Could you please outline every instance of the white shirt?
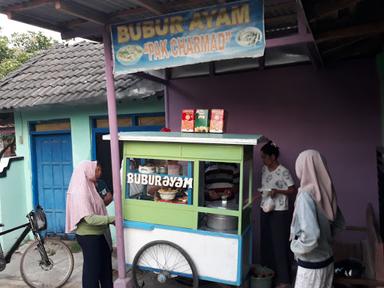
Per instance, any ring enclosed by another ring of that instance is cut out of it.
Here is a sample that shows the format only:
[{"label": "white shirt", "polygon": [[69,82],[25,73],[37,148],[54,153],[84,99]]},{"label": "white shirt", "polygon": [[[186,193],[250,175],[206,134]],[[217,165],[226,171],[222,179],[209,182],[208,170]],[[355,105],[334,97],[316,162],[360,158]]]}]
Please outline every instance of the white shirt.
[{"label": "white shirt", "polygon": [[[267,166],[263,166],[262,171],[262,188],[270,189],[287,190],[289,187],[294,185],[294,181],[288,169],[281,165],[279,165],[275,170],[271,171],[268,170]],[[283,211],[288,210],[288,198],[286,195],[278,193],[273,199],[275,208],[273,209],[276,211]],[[262,196],[261,207],[262,207],[264,203],[270,196]]]}]

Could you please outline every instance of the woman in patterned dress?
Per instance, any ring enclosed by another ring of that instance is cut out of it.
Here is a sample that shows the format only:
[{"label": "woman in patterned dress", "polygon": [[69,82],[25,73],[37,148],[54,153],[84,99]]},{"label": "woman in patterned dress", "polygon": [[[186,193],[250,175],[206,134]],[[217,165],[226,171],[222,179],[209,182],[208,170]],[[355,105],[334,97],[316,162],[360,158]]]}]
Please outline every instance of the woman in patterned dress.
[{"label": "woman in patterned dress", "polygon": [[274,143],[269,142],[261,148],[261,155],[264,165],[262,169],[262,192],[263,190],[261,205],[261,263],[275,271],[276,275],[275,279],[276,287],[281,288],[289,287],[291,282],[291,266],[289,246],[289,236],[290,218],[288,200],[288,196],[296,193],[294,182],[289,170],[279,163],[278,159],[279,155],[279,149]]}]

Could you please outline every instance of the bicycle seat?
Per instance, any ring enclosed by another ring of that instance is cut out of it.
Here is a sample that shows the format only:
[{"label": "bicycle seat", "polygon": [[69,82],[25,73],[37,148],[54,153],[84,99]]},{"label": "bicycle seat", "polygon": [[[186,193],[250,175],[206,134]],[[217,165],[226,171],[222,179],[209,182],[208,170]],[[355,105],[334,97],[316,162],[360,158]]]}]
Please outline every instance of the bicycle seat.
[{"label": "bicycle seat", "polygon": [[0,227],[4,227],[4,224],[0,223]]}]

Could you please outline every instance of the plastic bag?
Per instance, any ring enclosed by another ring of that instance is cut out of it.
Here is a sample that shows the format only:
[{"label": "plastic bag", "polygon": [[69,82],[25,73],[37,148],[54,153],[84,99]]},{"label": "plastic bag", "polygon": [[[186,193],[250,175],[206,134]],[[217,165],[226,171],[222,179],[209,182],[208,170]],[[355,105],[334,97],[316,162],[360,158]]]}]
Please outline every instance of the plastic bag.
[{"label": "plastic bag", "polygon": [[272,198],[271,197],[267,197],[263,202],[261,207],[264,212],[267,213],[274,210],[275,206],[275,204]]},{"label": "plastic bag", "polygon": [[42,207],[38,206],[37,206],[35,210],[35,211],[32,212],[33,219],[32,217],[34,223],[33,224],[36,230],[39,231],[46,230],[47,228],[47,222],[45,213]]}]

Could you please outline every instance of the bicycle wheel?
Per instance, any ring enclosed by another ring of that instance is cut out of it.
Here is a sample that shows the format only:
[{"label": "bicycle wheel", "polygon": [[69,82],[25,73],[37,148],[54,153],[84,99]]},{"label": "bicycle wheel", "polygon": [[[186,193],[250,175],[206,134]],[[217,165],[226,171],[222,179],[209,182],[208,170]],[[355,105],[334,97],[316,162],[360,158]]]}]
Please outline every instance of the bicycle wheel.
[{"label": "bicycle wheel", "polygon": [[[74,261],[72,253],[65,243],[59,240],[45,239],[43,247],[40,241],[36,241],[31,244],[22,255],[20,266],[21,274],[24,281],[31,287],[39,288],[42,287],[50,287],[55,288],[63,286],[71,276],[74,265]],[[43,260],[44,248],[49,260],[48,264]]]},{"label": "bicycle wheel", "polygon": [[150,287],[162,287],[167,288],[180,287],[180,281],[175,281],[179,278],[184,279],[190,279],[189,283],[192,287],[197,288],[198,286],[198,277],[197,270],[190,256],[179,246],[169,241],[153,241],[143,246],[135,256],[132,266],[132,275],[135,288]]}]

